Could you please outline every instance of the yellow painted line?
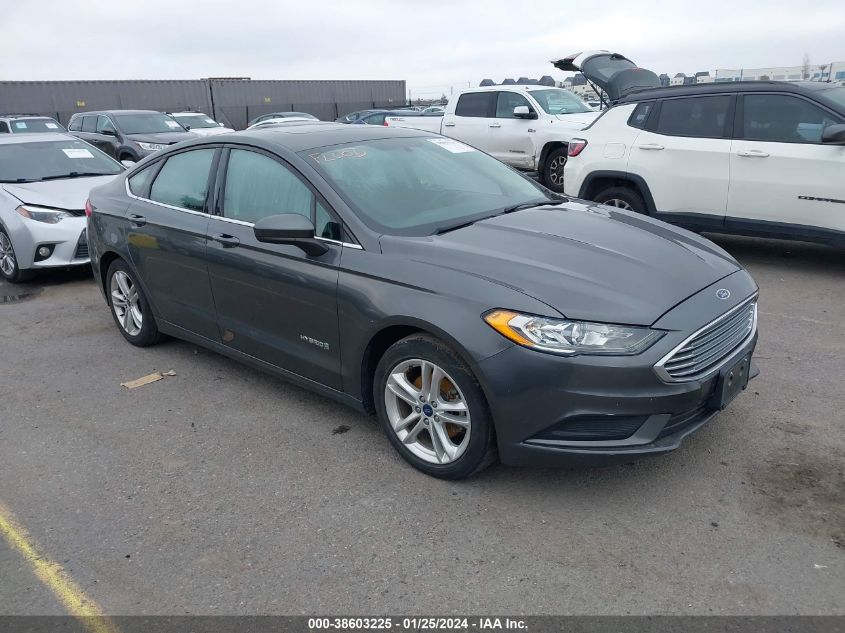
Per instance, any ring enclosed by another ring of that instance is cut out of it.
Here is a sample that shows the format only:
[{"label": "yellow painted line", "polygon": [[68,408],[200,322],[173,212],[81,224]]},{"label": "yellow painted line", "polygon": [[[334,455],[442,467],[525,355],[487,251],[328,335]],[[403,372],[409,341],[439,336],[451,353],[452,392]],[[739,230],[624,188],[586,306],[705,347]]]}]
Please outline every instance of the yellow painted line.
[{"label": "yellow painted line", "polygon": [[76,617],[90,633],[119,633],[117,628],[104,614],[100,607],[85,595],[81,589],[69,576],[62,566],[50,560],[38,552],[33,540],[26,530],[19,524],[6,506],[0,503],[0,530],[11,548],[18,551],[24,558],[40,581],[50,590],[72,616]]}]

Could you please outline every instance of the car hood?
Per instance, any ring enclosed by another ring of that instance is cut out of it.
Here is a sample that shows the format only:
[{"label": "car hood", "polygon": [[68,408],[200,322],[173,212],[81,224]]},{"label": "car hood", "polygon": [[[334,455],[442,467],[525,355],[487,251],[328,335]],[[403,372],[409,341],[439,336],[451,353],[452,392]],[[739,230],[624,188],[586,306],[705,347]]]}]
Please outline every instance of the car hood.
[{"label": "car hood", "polygon": [[130,134],[126,135],[128,139],[138,142],[166,144],[174,144],[179,142],[197,138],[197,134],[187,131],[181,132],[167,132],[151,134]]},{"label": "car hood", "polygon": [[644,216],[590,203],[570,202],[563,206],[546,206],[494,217],[442,235],[420,238],[382,237],[383,251],[448,270],[455,274],[467,274],[518,290],[550,306],[567,318],[633,325],[651,325],[668,310],[707,286],[741,269],[736,261],[715,244],[690,232]]},{"label": "car hood", "polygon": [[582,129],[593,122],[599,115],[599,112],[585,112],[583,113],[559,114],[554,116],[560,121],[578,129]]},{"label": "car hood", "polygon": [[114,179],[116,175],[108,176],[71,178],[41,182],[13,184],[5,183],[2,186],[5,191],[19,200],[23,203],[42,207],[73,211],[83,211],[91,189],[109,182]]}]

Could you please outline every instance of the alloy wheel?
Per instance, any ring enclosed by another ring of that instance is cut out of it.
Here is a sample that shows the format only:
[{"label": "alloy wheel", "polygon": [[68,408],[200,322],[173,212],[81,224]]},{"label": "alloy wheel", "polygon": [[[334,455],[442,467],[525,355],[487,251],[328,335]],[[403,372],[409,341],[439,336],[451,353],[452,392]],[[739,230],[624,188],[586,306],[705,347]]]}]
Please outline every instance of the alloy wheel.
[{"label": "alloy wheel", "polygon": [[16,267],[16,262],[14,250],[11,242],[9,238],[4,232],[0,232],[0,269],[5,275],[10,277],[14,274]]},{"label": "alloy wheel", "polygon": [[552,184],[556,186],[562,186],[564,178],[564,168],[566,161],[566,157],[562,156],[558,156],[551,160],[549,178]]},{"label": "alloy wheel", "polygon": [[424,461],[434,464],[448,464],[460,458],[466,450],[469,443],[471,428],[471,419],[467,402],[457,384],[445,370],[430,361],[419,359],[404,360],[395,366],[388,375],[384,396],[387,416],[394,433],[410,452]]},{"label": "alloy wheel", "polygon": [[112,277],[110,285],[111,301],[113,309],[118,321],[125,332],[131,336],[136,336],[140,333],[143,322],[143,316],[139,302],[140,298],[138,290],[130,277],[121,270],[117,270]]},{"label": "alloy wheel", "polygon": [[603,202],[604,205],[622,209],[626,210],[633,211],[633,207],[629,203],[624,200],[616,198],[612,198]]}]

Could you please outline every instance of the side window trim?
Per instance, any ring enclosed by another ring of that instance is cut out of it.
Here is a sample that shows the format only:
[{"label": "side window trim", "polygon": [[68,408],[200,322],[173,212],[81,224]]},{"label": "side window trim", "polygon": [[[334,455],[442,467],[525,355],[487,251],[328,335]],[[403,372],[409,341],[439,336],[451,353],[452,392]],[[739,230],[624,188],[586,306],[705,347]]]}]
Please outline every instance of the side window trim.
[{"label": "side window trim", "polygon": [[225,193],[225,188],[230,152],[234,149],[258,153],[270,158],[289,170],[307,187],[312,194],[311,208],[310,212],[312,224],[316,222],[316,205],[318,200],[328,212],[337,219],[341,226],[344,236],[348,236],[353,242],[340,241],[315,236],[314,239],[361,250],[363,249],[338,213],[304,175],[293,165],[283,158],[264,149],[248,145],[227,144],[221,148],[220,157],[217,168],[216,182],[211,210],[211,215],[221,220],[246,226],[253,227],[255,223],[225,217],[222,206]]}]

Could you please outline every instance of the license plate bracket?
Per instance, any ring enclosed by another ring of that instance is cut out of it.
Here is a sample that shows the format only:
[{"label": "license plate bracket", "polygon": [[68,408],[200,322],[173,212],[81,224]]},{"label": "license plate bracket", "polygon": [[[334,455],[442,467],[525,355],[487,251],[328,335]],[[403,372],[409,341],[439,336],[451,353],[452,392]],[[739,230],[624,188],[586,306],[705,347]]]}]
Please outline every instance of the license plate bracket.
[{"label": "license plate bracket", "polygon": [[723,410],[730,404],[737,395],[747,388],[751,367],[751,353],[748,353],[731,365],[721,371],[710,403],[712,408]]}]

